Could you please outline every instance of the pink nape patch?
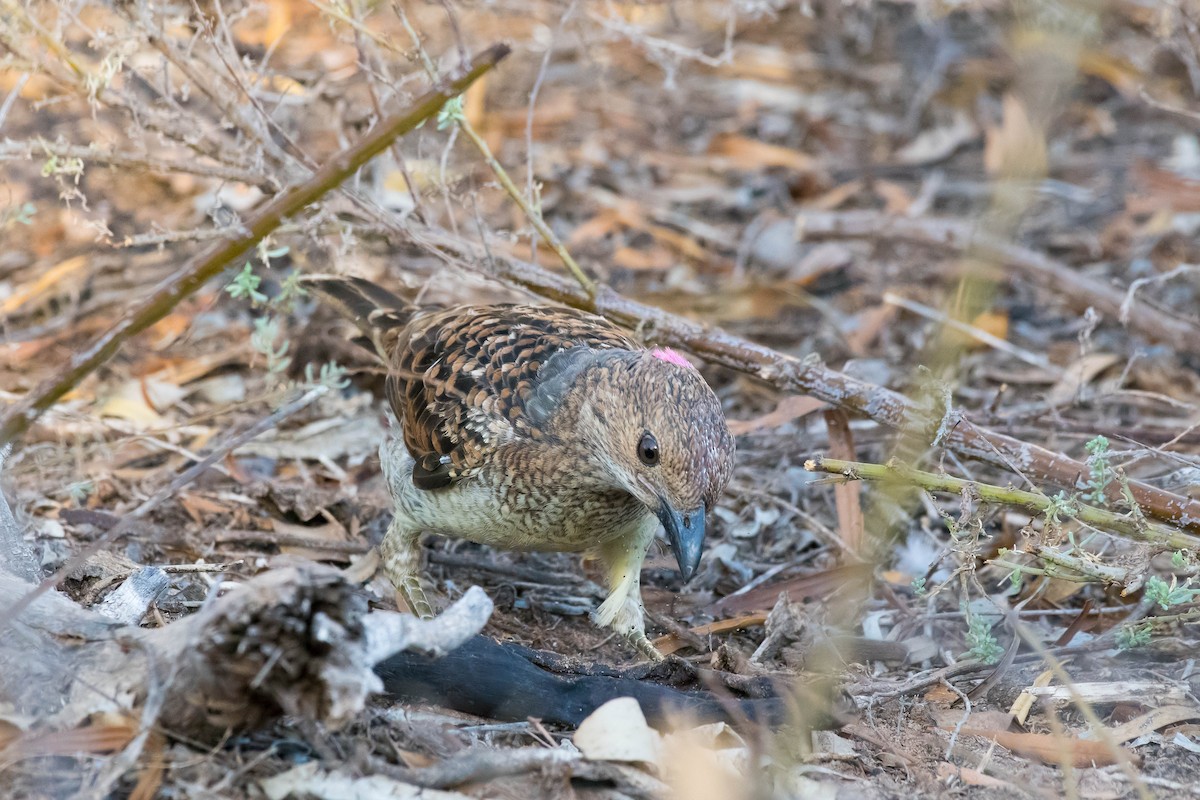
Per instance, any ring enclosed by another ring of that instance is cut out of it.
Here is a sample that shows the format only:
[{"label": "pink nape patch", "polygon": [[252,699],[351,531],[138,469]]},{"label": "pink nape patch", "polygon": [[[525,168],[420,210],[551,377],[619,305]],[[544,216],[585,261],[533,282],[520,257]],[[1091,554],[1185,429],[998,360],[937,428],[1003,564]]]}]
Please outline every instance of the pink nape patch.
[{"label": "pink nape patch", "polygon": [[677,352],[669,348],[654,348],[651,352],[652,356],[659,359],[678,366],[689,368],[693,366],[687,359]]}]

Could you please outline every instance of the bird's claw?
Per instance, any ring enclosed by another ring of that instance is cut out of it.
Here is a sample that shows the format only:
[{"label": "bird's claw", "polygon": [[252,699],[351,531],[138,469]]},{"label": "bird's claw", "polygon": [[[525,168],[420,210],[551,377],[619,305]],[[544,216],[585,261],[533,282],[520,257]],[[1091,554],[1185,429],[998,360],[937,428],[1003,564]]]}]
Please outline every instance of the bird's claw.
[{"label": "bird's claw", "polygon": [[431,619],[435,616],[433,609],[420,584],[419,580],[415,576],[411,576],[401,582],[397,587],[398,599],[403,600],[404,604],[408,606],[409,611],[420,619]]},{"label": "bird's claw", "polygon": [[637,630],[635,629],[628,634],[629,640],[642,655],[652,662],[657,663],[663,661],[665,657],[654,645],[648,638],[644,630]]}]

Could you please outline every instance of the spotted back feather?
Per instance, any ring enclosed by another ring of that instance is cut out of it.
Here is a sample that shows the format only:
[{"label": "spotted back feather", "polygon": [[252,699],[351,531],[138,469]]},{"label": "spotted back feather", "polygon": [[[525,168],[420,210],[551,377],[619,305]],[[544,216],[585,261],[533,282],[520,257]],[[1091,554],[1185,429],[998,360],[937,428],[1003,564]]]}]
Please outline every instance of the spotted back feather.
[{"label": "spotted back feather", "polygon": [[601,350],[641,350],[623,331],[601,317],[565,308],[506,304],[469,306],[450,309],[414,305],[365,280],[335,276],[309,276],[303,283],[327,299],[371,339],[390,369],[385,388],[391,406],[401,424],[405,443],[414,460],[413,482],[418,488],[431,490],[446,487],[480,469],[498,446],[517,438],[540,440],[550,435],[544,424],[574,376]]}]

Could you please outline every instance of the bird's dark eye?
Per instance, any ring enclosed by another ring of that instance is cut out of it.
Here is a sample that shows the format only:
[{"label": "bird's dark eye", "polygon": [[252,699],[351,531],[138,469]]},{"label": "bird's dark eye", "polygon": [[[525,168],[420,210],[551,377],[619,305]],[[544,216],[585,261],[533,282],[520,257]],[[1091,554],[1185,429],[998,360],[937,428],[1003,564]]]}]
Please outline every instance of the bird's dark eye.
[{"label": "bird's dark eye", "polygon": [[658,444],[656,438],[650,433],[646,431],[641,438],[638,445],[638,455],[640,460],[648,466],[656,466],[659,462],[660,457]]}]

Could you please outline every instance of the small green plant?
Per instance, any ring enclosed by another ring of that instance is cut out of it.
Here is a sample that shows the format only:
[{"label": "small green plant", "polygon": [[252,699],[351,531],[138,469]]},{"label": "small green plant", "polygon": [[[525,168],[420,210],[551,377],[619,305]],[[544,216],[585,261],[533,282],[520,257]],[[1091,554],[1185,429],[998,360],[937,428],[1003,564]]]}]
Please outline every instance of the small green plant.
[{"label": "small green plant", "polygon": [[247,299],[256,307],[266,303],[268,299],[266,295],[258,290],[262,279],[255,273],[251,264],[247,262],[238,274],[226,288],[227,292],[236,299]]},{"label": "small green plant", "polygon": [[314,366],[311,362],[305,366],[305,384],[312,386],[323,386],[331,390],[340,390],[349,386],[349,380],[345,377],[347,370],[335,362],[331,361],[321,365],[318,372],[314,375]]},{"label": "small green plant", "polygon": [[1117,470],[1117,479],[1119,483],[1123,500],[1126,506],[1130,510],[1128,516],[1136,521],[1143,522],[1145,517],[1140,505],[1133,494],[1129,481],[1123,470]]},{"label": "small green plant", "polygon": [[436,118],[437,130],[441,131],[465,119],[462,96],[458,95],[446,102],[438,113]]},{"label": "small green plant", "polygon": [[1200,589],[1190,588],[1191,577],[1180,586],[1177,576],[1172,576],[1170,584],[1158,576],[1151,576],[1145,583],[1145,597],[1165,610],[1169,610],[1173,606],[1191,602],[1200,593]]},{"label": "small green plant", "polygon": [[[236,299],[249,301],[252,307],[264,309],[262,315],[255,319],[251,342],[255,351],[264,357],[268,381],[274,387],[298,385],[282,378],[293,360],[289,354],[290,343],[285,340],[279,343],[283,332],[281,321],[276,312],[290,313],[299,299],[308,293],[300,283],[301,274],[297,271],[290,272],[282,281],[274,297],[268,297],[260,288],[263,280],[248,261],[225,288],[229,295]],[[330,390],[340,390],[349,385],[344,368],[331,361],[317,368],[311,363],[306,365],[301,388],[325,387]],[[257,244],[256,253],[264,268],[271,269],[271,260],[281,258],[290,251],[287,246],[273,247],[267,238]]]},{"label": "small green plant", "polygon": [[90,495],[95,491],[95,485],[93,481],[89,479],[73,482],[65,486],[65,491],[76,506],[82,506]]},{"label": "small green plant", "polygon": [[1117,630],[1115,639],[1119,650],[1125,651],[1144,646],[1150,642],[1152,626],[1149,622],[1145,622],[1140,625],[1126,625]]},{"label": "small green plant", "polygon": [[277,348],[275,344],[280,335],[280,324],[278,318],[270,315],[265,315],[255,320],[254,325],[254,332],[251,337],[251,342],[254,349],[265,357],[268,374],[273,377],[281,375],[287,368],[292,358],[286,354],[289,348],[289,342],[285,341]]},{"label": "small green plant", "polygon": [[1083,496],[1090,503],[1102,506],[1107,505],[1106,490],[1114,477],[1114,471],[1108,460],[1109,450],[1109,441],[1101,434],[1086,443],[1085,448],[1089,455],[1087,462],[1089,469],[1088,487],[1092,490]]},{"label": "small green plant", "polygon": [[291,271],[281,284],[279,293],[272,302],[276,307],[285,312],[292,312],[297,301],[309,293],[299,282],[301,275],[300,271]]},{"label": "small green plant", "polygon": [[968,624],[968,631],[966,637],[969,648],[967,656],[989,664],[996,664],[1005,652],[992,633],[993,624],[980,616],[970,616]]},{"label": "small green plant", "polygon": [[290,250],[289,246],[271,247],[270,237],[260,240],[256,246],[256,252],[265,267],[270,268],[270,260],[280,258],[288,254]]},{"label": "small green plant", "polygon": [[61,157],[50,153],[44,163],[41,172],[43,177],[57,176],[73,178],[74,182],[78,183],[84,172],[84,163],[82,159],[75,157]]},{"label": "small green plant", "polygon": [[913,579],[911,583],[911,587],[918,598],[923,598],[927,595],[926,578],[922,576]]},{"label": "small green plant", "polygon": [[0,212],[0,229],[5,229],[15,224],[31,225],[37,208],[30,202],[26,202],[19,205],[9,207]]},{"label": "small green plant", "polygon": [[84,84],[90,101],[95,102],[101,93],[109,88],[113,80],[122,70],[129,56],[133,54],[135,48],[131,42],[121,42],[118,48],[107,54],[97,68],[84,75]]},{"label": "small green plant", "polygon": [[[1020,565],[1014,565],[1012,570],[1008,574],[1005,579],[1010,582],[1014,590],[1019,590],[1023,581],[1025,572]],[[1006,558],[1012,551],[1008,548],[1000,548],[997,555],[1001,559]]]},{"label": "small green plant", "polygon": [[1064,492],[1060,491],[1057,495],[1051,498],[1045,512],[1047,529],[1056,530],[1061,527],[1063,519],[1073,517],[1078,513],[1078,509],[1073,499]]},{"label": "small green plant", "polygon": [[1172,566],[1178,569],[1182,569],[1188,566],[1188,560],[1185,554],[1182,550],[1177,550],[1172,554],[1171,561]]}]

